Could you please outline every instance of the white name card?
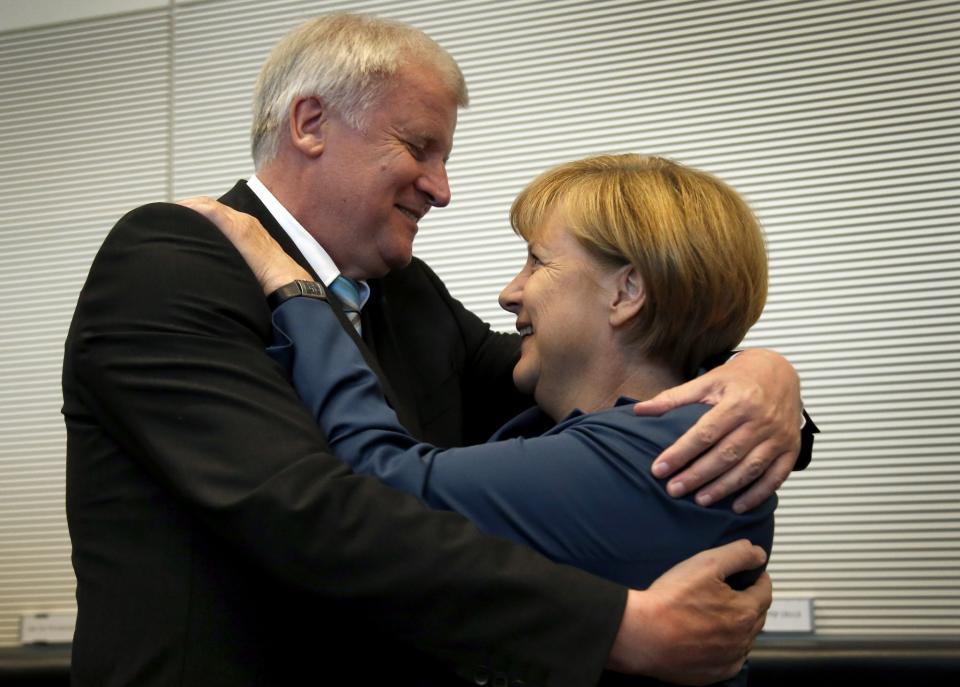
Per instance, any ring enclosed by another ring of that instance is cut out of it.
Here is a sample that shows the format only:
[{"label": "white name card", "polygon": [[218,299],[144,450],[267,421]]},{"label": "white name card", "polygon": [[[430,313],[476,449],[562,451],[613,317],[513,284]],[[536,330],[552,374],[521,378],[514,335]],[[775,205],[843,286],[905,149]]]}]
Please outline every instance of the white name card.
[{"label": "white name card", "polygon": [[768,611],[763,631],[774,633],[809,633],[814,631],[813,598],[775,598]]},{"label": "white name card", "polygon": [[20,626],[20,640],[22,644],[34,644],[41,643],[52,644],[72,642],[76,620],[76,611],[52,611],[47,612],[30,613],[22,614]]}]

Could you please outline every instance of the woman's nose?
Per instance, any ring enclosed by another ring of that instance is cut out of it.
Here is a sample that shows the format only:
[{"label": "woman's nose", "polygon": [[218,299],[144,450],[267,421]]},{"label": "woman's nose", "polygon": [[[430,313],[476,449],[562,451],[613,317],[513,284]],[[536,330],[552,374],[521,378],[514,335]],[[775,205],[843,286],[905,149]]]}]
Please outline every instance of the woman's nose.
[{"label": "woman's nose", "polygon": [[523,288],[523,284],[525,280],[524,270],[521,270],[503,289],[499,296],[499,304],[503,309],[515,314],[519,312],[521,305],[521,300]]}]

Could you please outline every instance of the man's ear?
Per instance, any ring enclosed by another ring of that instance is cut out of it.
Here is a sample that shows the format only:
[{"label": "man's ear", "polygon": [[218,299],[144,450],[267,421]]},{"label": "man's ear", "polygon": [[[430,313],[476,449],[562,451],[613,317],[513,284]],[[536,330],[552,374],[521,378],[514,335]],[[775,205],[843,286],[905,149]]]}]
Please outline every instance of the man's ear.
[{"label": "man's ear", "polygon": [[313,96],[302,96],[295,99],[290,108],[289,119],[289,128],[291,140],[294,147],[307,157],[313,158],[318,157],[322,154],[325,142],[325,133],[328,116],[327,108],[319,97]]},{"label": "man's ear", "polygon": [[614,297],[610,304],[609,318],[610,324],[615,328],[623,326],[631,322],[642,310],[645,300],[645,292],[643,282],[640,275],[633,265],[628,264],[618,269],[614,276]]}]

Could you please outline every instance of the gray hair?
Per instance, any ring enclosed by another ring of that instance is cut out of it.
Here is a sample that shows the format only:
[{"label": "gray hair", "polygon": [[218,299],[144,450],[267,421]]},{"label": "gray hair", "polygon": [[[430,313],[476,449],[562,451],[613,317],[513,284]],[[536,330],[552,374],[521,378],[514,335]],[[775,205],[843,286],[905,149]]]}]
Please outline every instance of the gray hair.
[{"label": "gray hair", "polygon": [[261,69],[254,89],[251,145],[255,167],[259,169],[277,155],[291,104],[300,96],[319,96],[352,126],[362,129],[367,111],[383,93],[404,64],[412,62],[431,67],[455,96],[460,107],[468,105],[468,94],[463,75],[454,59],[436,42],[420,30],[403,23],[370,16],[345,13],[335,13],[307,21],[294,29],[274,48]]}]

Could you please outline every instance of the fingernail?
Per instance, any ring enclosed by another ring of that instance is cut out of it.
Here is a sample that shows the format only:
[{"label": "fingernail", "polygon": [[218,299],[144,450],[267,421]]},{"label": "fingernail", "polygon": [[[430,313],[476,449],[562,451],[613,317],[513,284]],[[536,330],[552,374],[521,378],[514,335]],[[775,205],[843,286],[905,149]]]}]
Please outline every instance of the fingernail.
[{"label": "fingernail", "polygon": [[671,496],[676,497],[683,496],[686,492],[685,485],[681,482],[671,482],[667,488],[668,492]]},{"label": "fingernail", "polygon": [[696,497],[696,501],[698,505],[706,507],[712,504],[714,500],[711,494],[701,494]]},{"label": "fingernail", "polygon": [[657,477],[662,477],[666,476],[669,472],[669,464],[665,462],[658,462],[653,465],[652,470],[653,474]]},{"label": "fingernail", "polygon": [[738,501],[733,504],[733,511],[738,514],[741,514],[747,510],[744,504]]}]

